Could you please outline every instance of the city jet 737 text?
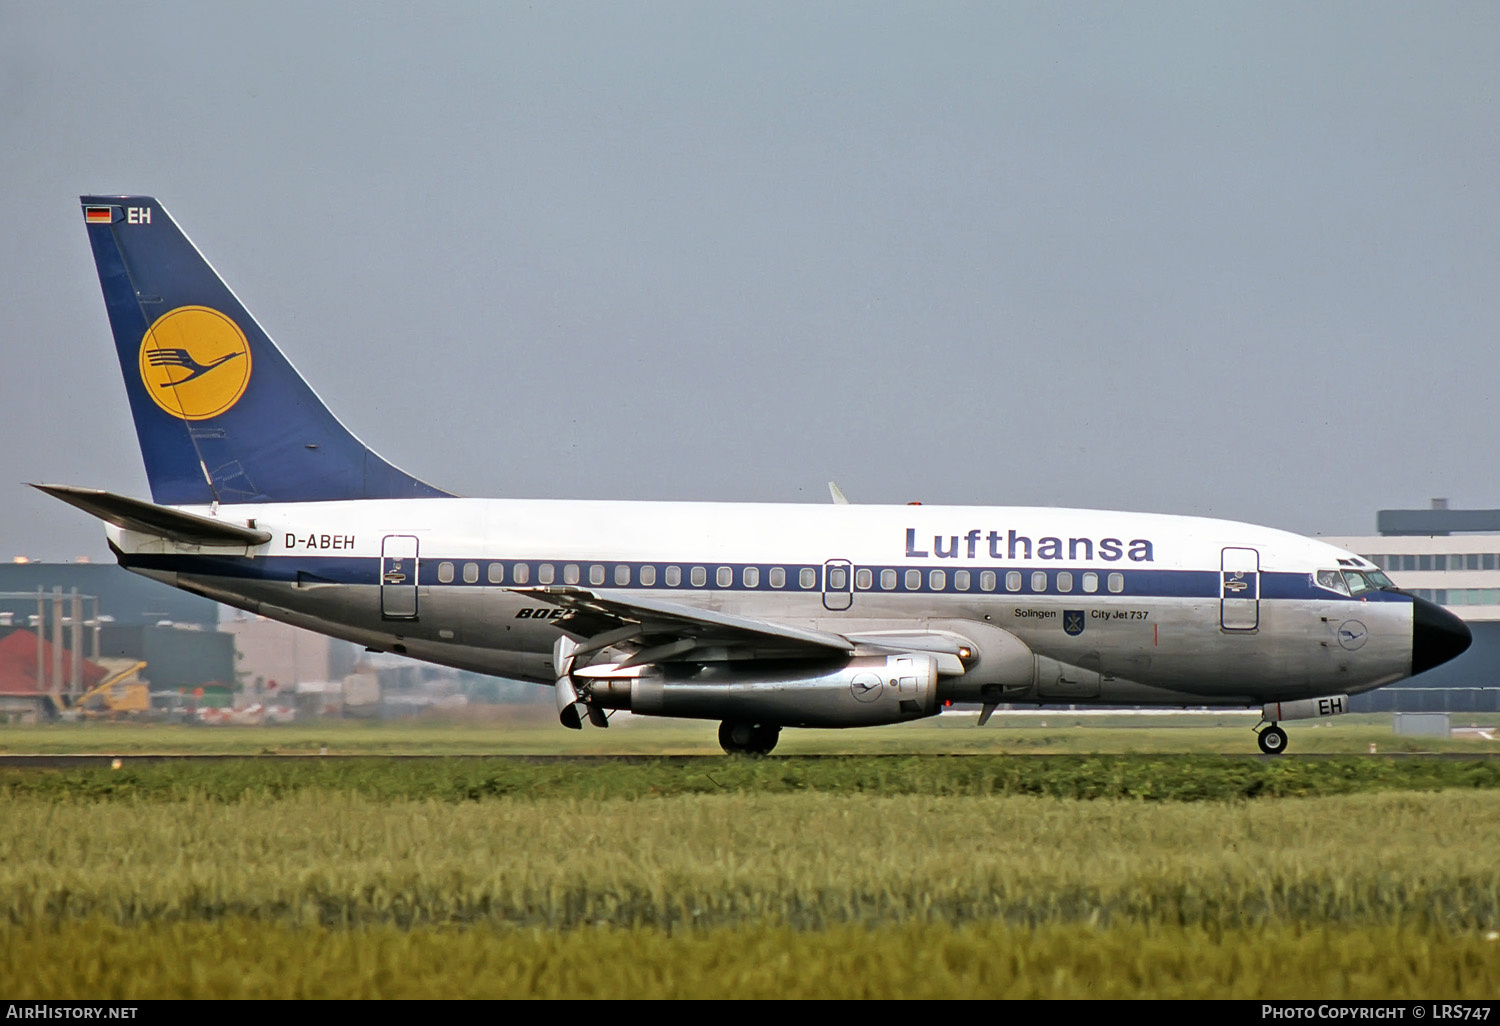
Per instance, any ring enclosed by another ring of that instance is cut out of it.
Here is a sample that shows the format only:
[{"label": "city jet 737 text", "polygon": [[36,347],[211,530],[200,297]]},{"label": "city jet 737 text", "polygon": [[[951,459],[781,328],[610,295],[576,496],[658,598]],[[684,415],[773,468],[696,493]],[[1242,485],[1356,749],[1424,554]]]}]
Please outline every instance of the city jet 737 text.
[{"label": "city jet 737 text", "polygon": [[606,726],[612,711],[716,720],[727,752],[769,753],[784,727],[860,727],[922,719],[951,702],[982,705],[981,723],[1001,704],[1261,707],[1260,748],[1281,753],[1287,736],[1276,722],[1346,711],[1348,698],[1452,660],[1471,642],[1464,623],[1439,606],[1399,590],[1367,559],[1318,541],[1250,524],[1182,516],[1051,508],[463,499],[408,475],[373,453],[333,416],[155,198],[86,196],[81,205],[152,493],[152,502],[72,485],[35,486],[105,521],[110,547],[124,568],[220,602],[388,653],[553,686],[562,724]]}]

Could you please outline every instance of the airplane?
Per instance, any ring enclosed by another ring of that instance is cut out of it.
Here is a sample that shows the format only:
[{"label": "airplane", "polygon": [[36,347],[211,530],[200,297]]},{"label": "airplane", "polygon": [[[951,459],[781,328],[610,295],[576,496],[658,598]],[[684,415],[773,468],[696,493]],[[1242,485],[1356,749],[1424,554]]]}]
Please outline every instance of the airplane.
[{"label": "airplane", "polygon": [[219,602],[380,651],[553,687],[562,725],[607,727],[612,712],[717,720],[725,752],[769,754],[784,728],[872,726],[928,718],[952,703],[981,705],[981,726],[1001,704],[1262,708],[1257,743],[1265,754],[1284,753],[1288,737],[1279,722],[1345,713],[1350,697],[1448,662],[1470,646],[1469,628],[1444,608],[1399,589],[1369,560],[1322,542],[1264,526],[1176,515],[1078,509],[850,504],[834,485],[832,505],[462,498],[404,473],[366,447],[326,407],[154,197],[80,196],[81,204],[151,491],[151,501],[70,485],[33,486],[104,521],[110,550],[123,568]]}]

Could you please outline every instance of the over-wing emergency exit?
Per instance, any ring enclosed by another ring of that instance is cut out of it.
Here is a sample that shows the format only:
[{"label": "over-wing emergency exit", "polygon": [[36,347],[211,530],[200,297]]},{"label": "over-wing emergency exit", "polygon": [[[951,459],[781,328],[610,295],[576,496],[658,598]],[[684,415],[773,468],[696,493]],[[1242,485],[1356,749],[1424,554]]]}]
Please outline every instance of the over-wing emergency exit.
[{"label": "over-wing emergency exit", "polygon": [[985,717],[1003,703],[1262,707],[1261,750],[1276,754],[1287,742],[1279,721],[1344,712],[1348,697],[1449,661],[1469,646],[1469,629],[1446,609],[1399,590],[1368,560],[1318,541],[1256,525],[1169,515],[1045,508],[462,499],[404,473],[368,449],[332,415],[154,198],[85,196],[83,212],[151,489],[152,502],[72,485],[35,486],[103,520],[112,551],[126,569],[239,608],[386,652],[554,686],[562,724],[607,726],[611,711],[717,720],[727,752],[770,752],[784,727],[862,727],[934,716],[945,701],[982,704]]}]

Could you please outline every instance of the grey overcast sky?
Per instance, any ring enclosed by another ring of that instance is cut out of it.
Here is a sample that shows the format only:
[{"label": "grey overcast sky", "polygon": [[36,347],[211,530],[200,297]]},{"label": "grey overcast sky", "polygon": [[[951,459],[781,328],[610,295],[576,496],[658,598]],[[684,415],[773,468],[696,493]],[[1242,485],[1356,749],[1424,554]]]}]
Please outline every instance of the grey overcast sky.
[{"label": "grey overcast sky", "polygon": [[1492,3],[656,3],[125,3],[0,0],[0,343],[5,353],[0,558],[108,558],[98,525],[21,484],[49,480],[148,495],[76,196],[87,191],[157,195],[342,420],[388,459],[435,484],[469,495],[826,502],[830,477],[856,501],[1093,506],[1219,516],[1326,534],[1373,532],[1374,511],[1449,496],[1456,506],[1500,506],[1495,399],[1500,373],[1500,6]]}]

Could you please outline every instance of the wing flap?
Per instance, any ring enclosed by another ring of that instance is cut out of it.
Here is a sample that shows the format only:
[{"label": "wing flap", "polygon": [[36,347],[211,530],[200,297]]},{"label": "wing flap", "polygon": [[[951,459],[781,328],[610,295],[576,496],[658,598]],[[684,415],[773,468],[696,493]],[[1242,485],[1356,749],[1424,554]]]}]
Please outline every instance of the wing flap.
[{"label": "wing flap", "polygon": [[268,543],[273,535],[269,532],[159,505],[102,490],[60,485],[31,484],[37,489],[121,529],[155,535],[188,545],[252,546]]}]

